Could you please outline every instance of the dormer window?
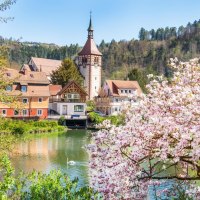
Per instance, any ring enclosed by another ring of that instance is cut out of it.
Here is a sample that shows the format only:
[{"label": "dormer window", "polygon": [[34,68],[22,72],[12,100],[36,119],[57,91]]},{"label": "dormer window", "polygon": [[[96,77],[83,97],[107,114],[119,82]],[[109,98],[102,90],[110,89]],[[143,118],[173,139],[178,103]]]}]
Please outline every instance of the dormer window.
[{"label": "dormer window", "polygon": [[27,92],[27,86],[26,85],[22,85],[21,88],[21,92]]},{"label": "dormer window", "polygon": [[38,100],[39,103],[42,103],[43,99],[44,98],[39,97]]},{"label": "dormer window", "polygon": [[7,85],[6,87],[6,91],[12,91],[12,86],[11,85]]}]

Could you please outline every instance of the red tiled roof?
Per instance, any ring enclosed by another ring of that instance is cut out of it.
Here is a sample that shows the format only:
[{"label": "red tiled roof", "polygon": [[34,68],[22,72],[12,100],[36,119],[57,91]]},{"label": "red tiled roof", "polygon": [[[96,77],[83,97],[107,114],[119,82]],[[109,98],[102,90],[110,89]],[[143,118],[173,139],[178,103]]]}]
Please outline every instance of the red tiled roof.
[{"label": "red tiled roof", "polygon": [[45,73],[43,72],[27,71],[25,75],[24,72],[13,69],[7,69],[5,72],[4,78],[7,78],[11,80],[13,79],[15,82],[20,83],[30,83],[45,84],[49,84],[49,80],[47,78]]},{"label": "red tiled roof", "polygon": [[110,89],[110,93],[111,92],[113,96],[118,96],[120,95],[118,91],[118,90],[123,89],[137,89],[139,96],[142,92],[142,91],[137,81],[133,81],[117,80],[106,80],[106,82]]},{"label": "red tiled roof", "polygon": [[93,39],[92,38],[88,38],[83,48],[78,54],[79,55],[102,55],[102,52],[101,54],[99,50],[98,50],[96,45]]},{"label": "red tiled roof", "polygon": [[39,72],[40,71],[47,73],[45,74],[49,76],[52,72],[53,71],[57,69],[58,69],[59,65],[60,67],[62,62],[61,60],[57,60],[49,59],[41,58],[31,57],[31,59],[35,64],[37,67]]},{"label": "red tiled roof", "polygon": [[60,85],[49,85],[50,95],[53,96],[58,95],[56,94],[62,90],[62,86]]},{"label": "red tiled roof", "polygon": [[37,96],[46,97],[50,96],[49,89],[49,81],[47,78],[45,73],[44,72],[26,71],[25,75],[24,72],[20,71],[20,72],[14,69],[8,69],[5,71],[4,78],[10,79],[12,83],[13,82],[18,83],[18,85],[26,85],[27,87],[27,92],[22,92],[18,89],[16,88],[12,91],[7,93],[10,95],[18,96],[20,94],[25,97],[32,96]]}]

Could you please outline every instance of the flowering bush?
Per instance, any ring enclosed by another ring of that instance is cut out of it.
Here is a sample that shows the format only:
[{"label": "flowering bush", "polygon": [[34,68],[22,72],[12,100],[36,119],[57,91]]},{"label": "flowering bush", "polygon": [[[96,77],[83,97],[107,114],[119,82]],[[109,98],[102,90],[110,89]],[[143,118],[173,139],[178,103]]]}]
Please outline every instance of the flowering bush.
[{"label": "flowering bush", "polygon": [[[185,184],[186,194],[195,199],[200,199],[200,189],[196,185],[196,181],[200,180],[200,83],[200,68],[199,59],[194,59],[187,62],[180,62],[176,59],[171,59],[170,64],[174,72],[173,76],[169,81],[160,76],[148,75],[151,80],[147,86],[148,94],[143,96],[140,100],[137,106],[133,106],[128,109],[126,113],[126,121],[125,125],[116,127],[108,123],[106,128],[98,132],[94,133],[94,144],[88,146],[91,155],[90,168],[92,185],[95,187],[104,195],[105,199],[143,199],[147,197],[150,188],[156,186],[158,190],[163,181],[170,180],[175,180]],[[162,191],[157,191],[157,193],[162,193]]]}]

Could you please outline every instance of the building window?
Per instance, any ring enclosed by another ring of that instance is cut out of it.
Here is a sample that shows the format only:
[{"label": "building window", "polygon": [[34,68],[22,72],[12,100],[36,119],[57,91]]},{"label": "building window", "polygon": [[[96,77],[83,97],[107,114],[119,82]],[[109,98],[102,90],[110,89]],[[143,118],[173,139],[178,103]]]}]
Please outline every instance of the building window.
[{"label": "building window", "polygon": [[28,110],[24,109],[22,111],[22,115],[25,116],[29,115],[28,114]]},{"label": "building window", "polygon": [[6,87],[6,91],[12,91],[12,86],[11,85],[7,85]]},{"label": "building window", "polygon": [[18,110],[14,110],[14,116],[15,116],[19,115],[19,111]]},{"label": "building window", "polygon": [[67,99],[79,99],[80,97],[80,95],[76,93],[72,94],[74,93],[69,93],[71,94],[67,94]]},{"label": "building window", "polygon": [[25,105],[26,104],[28,103],[28,99],[27,98],[23,98],[22,101]]},{"label": "building window", "polygon": [[116,102],[118,102],[118,99],[116,99]]},{"label": "building window", "polygon": [[84,110],[84,106],[82,105],[75,105],[74,108],[74,112],[83,112]]},{"label": "building window", "polygon": [[21,92],[27,92],[27,86],[23,85],[21,87]]},{"label": "building window", "polygon": [[99,60],[98,57],[95,57],[94,59],[94,63],[98,63]]},{"label": "building window", "polygon": [[125,90],[125,93],[127,93],[127,90]]},{"label": "building window", "polygon": [[121,90],[121,93],[123,93],[123,90]]},{"label": "building window", "polygon": [[82,58],[82,63],[87,63],[87,58],[85,57]]},{"label": "building window", "polygon": [[131,93],[131,90],[129,90],[129,93]]},{"label": "building window", "polygon": [[2,112],[2,116],[6,116],[7,114],[7,110],[3,109]]},{"label": "building window", "polygon": [[119,108],[115,107],[115,111],[118,111],[118,109]]},{"label": "building window", "polygon": [[95,80],[97,80],[97,77],[95,77]]},{"label": "building window", "polygon": [[44,98],[39,97],[41,98],[38,98],[38,102],[41,103],[42,103],[43,99]]},{"label": "building window", "polygon": [[41,116],[42,115],[42,111],[43,110],[39,109],[37,111],[37,116]]}]

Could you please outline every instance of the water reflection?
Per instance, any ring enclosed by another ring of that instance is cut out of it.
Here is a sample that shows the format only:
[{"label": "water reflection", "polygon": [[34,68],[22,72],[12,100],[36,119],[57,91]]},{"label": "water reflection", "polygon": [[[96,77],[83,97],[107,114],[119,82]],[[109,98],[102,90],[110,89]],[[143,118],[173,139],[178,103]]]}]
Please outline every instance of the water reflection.
[{"label": "water reflection", "polygon": [[[11,160],[17,172],[21,170],[28,172],[35,170],[44,172],[48,173],[51,169],[60,169],[64,172],[68,174],[71,178],[78,177],[80,181],[80,185],[88,184],[88,155],[86,151],[83,147],[89,143],[89,138],[87,132],[84,130],[70,130],[65,134],[53,136],[46,136],[39,138],[35,138],[34,140],[27,142],[22,142],[17,144],[11,157]],[[76,165],[68,165],[67,161],[71,161],[71,160],[75,161]]]}]

